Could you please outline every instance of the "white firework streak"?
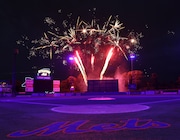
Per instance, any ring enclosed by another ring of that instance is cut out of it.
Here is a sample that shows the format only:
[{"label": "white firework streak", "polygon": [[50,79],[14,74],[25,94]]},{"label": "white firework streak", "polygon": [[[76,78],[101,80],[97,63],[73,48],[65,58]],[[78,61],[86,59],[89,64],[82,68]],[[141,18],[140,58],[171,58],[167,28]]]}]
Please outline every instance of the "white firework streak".
[{"label": "white firework streak", "polygon": [[118,20],[116,20],[114,24],[115,25],[111,24],[110,25],[112,28],[108,31],[112,38],[113,39],[109,41],[113,44],[114,44],[114,46],[119,48],[119,49],[122,53],[126,59],[127,61],[128,59],[128,58],[124,51],[123,50],[121,46],[119,46],[119,41],[122,40],[126,40],[129,38],[121,37],[120,36],[120,32],[119,34],[120,30],[121,30],[125,28],[126,27],[122,27],[123,23],[119,23],[121,22]]},{"label": "white firework streak", "polygon": [[91,56],[91,63],[92,71],[94,71],[94,63],[95,57],[92,53]]},{"label": "white firework streak", "polygon": [[81,59],[77,57],[79,57],[79,56],[78,54],[76,58],[75,56],[75,61],[78,66],[79,69],[83,77],[83,79],[87,87],[87,78],[83,65],[81,63]]},{"label": "white firework streak", "polygon": [[83,79],[87,87],[87,78],[85,74],[84,76],[84,73],[80,64],[77,58],[76,57],[74,58],[76,63],[77,64],[80,71],[83,77]]},{"label": "white firework streak", "polygon": [[87,77],[84,66],[80,57],[78,51],[76,51],[76,54],[78,62],[78,67],[79,67],[81,72],[83,75],[84,80],[87,85]]},{"label": "white firework streak", "polygon": [[109,62],[113,53],[113,48],[111,48],[110,51],[109,51],[107,56],[102,70],[100,74],[100,80],[104,79],[103,78],[103,76],[107,68]]},{"label": "white firework streak", "polygon": [[127,61],[128,59],[128,58],[124,51],[122,49],[118,44],[117,47],[119,47],[120,50],[123,54],[126,59]]},{"label": "white firework streak", "polygon": [[115,24],[114,22],[114,26],[113,24],[108,24],[112,27],[111,28],[109,31],[111,32],[111,30],[116,30],[118,32],[126,27],[122,27],[123,23],[120,23],[120,21],[116,19]]},{"label": "white firework streak", "polygon": [[81,59],[79,55],[78,51],[76,51],[76,54],[81,66],[82,66],[84,72],[85,72],[85,68],[84,67]]}]

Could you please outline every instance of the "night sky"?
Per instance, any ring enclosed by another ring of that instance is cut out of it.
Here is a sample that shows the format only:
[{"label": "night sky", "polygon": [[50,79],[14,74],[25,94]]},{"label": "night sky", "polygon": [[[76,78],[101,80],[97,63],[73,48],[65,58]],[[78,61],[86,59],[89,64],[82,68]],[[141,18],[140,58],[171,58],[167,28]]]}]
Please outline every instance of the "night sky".
[{"label": "night sky", "polygon": [[[118,15],[120,20],[125,27],[125,30],[132,30],[143,33],[144,37],[139,40],[143,49],[139,51],[139,55],[134,63],[134,68],[146,72],[148,74],[157,73],[160,81],[167,82],[176,81],[180,73],[180,60],[179,56],[180,52],[180,23],[179,6],[178,1],[168,0],[141,0],[137,1],[127,0],[122,1],[120,0],[114,0],[108,1],[96,0],[53,0],[49,1],[45,0],[33,0],[29,1],[25,0],[1,0],[0,5],[0,53],[1,61],[0,80],[11,80],[14,61],[14,50],[18,47],[19,53],[16,57],[16,65],[17,79],[22,79],[26,76],[31,76],[34,71],[33,66],[36,65],[42,66],[46,63],[43,59],[39,60],[34,59],[29,61],[27,58],[28,52],[21,46],[17,45],[16,40],[22,39],[22,35],[25,35],[32,39],[40,38],[43,34],[43,32],[48,30],[44,23],[45,17],[51,17],[57,21],[61,21],[66,18],[68,14],[72,13],[74,19],[79,16],[86,21],[91,21],[93,16],[101,20],[107,19],[111,15]],[[59,78],[63,79],[67,77],[66,67],[59,63]],[[62,11],[60,15],[58,11]]]}]

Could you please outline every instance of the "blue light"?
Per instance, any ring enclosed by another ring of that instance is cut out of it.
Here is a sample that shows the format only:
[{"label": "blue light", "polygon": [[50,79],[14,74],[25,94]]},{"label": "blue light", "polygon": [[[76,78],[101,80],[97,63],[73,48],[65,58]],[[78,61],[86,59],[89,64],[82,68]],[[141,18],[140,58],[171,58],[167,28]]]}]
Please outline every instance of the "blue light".
[{"label": "blue light", "polygon": [[69,60],[72,61],[74,60],[74,57],[69,57]]},{"label": "blue light", "polygon": [[130,58],[133,59],[135,58],[135,54],[130,54]]}]

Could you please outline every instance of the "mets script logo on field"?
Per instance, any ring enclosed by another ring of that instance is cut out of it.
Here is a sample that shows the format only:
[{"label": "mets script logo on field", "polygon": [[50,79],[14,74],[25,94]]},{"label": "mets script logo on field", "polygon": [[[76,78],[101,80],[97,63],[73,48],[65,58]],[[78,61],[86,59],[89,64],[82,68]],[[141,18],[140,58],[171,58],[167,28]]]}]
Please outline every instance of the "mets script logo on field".
[{"label": "mets script logo on field", "polygon": [[[92,123],[88,120],[81,120],[73,122],[68,121],[64,122],[56,122],[48,125],[31,131],[25,130],[21,130],[14,132],[11,133],[6,136],[10,137],[23,137],[35,135],[38,136],[48,136],[59,132],[67,134],[88,133],[86,132],[104,132],[111,131],[130,130],[139,130],[153,128],[166,128],[170,126],[170,124],[162,122],[157,121],[153,121],[152,119],[141,120],[137,119],[131,119],[127,120],[121,120],[118,124],[116,123],[104,123],[92,125],[89,125]],[[86,124],[88,124],[88,127],[86,127]]]}]

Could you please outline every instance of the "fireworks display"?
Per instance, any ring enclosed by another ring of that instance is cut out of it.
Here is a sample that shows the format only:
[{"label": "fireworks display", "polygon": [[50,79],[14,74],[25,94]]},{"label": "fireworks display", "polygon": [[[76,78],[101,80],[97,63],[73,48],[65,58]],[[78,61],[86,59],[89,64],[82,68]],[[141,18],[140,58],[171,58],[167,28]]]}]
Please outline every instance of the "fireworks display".
[{"label": "fireworks display", "polygon": [[70,17],[70,13],[68,16],[69,21],[67,20],[63,20],[62,25],[63,29],[57,26],[55,20],[47,16],[44,21],[50,28],[48,31],[44,32],[42,37],[40,39],[36,39],[31,41],[30,45],[26,45],[26,41],[28,41],[28,37],[23,37],[24,41],[17,41],[17,43],[23,45],[29,50],[29,54],[28,58],[30,59],[35,56],[42,56],[43,58],[47,58],[51,59],[56,56],[58,58],[64,59],[63,62],[65,64],[68,62],[61,56],[66,52],[73,54],[75,59],[74,59],[76,64],[82,75],[85,83],[87,86],[87,80],[95,71],[98,79],[102,79],[105,72],[112,57],[116,55],[117,56],[123,56],[128,61],[129,54],[133,53],[137,54],[138,49],[139,50],[143,48],[140,45],[140,38],[144,36],[140,33],[132,32],[126,33],[126,36],[121,36],[121,31],[125,28],[121,22],[119,21],[118,16],[113,17],[113,16],[108,17],[104,23],[94,18],[91,21],[87,22],[83,20],[79,17],[73,22]]}]

